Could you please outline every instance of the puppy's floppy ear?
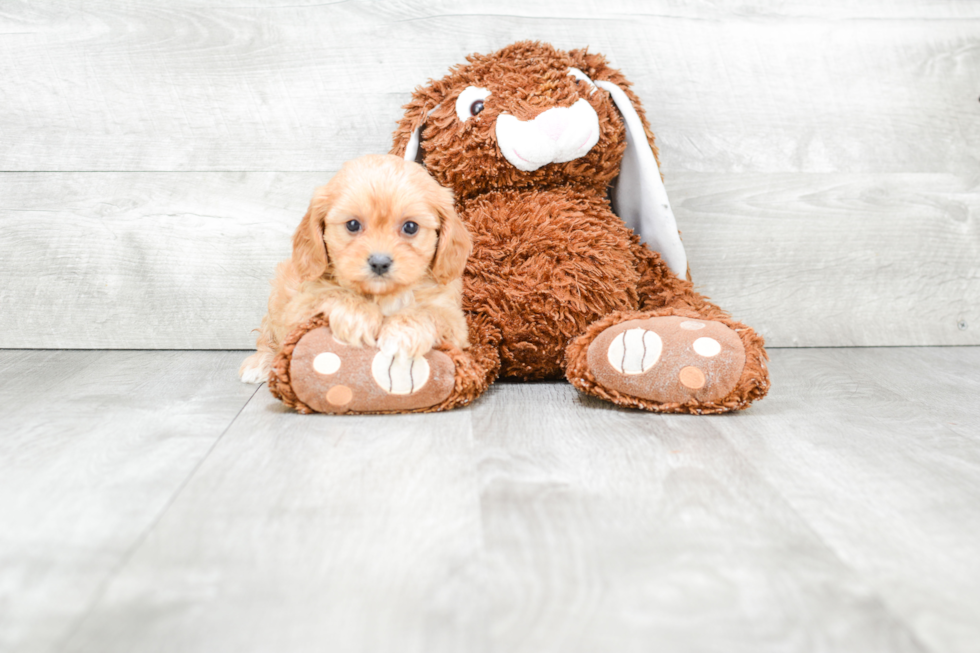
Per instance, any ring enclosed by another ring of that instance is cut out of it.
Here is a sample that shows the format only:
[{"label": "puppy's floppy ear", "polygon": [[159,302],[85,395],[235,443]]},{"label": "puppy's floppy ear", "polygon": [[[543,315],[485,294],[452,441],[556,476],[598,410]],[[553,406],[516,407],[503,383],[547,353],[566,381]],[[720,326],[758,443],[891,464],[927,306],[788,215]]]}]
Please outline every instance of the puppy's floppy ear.
[{"label": "puppy's floppy ear", "polygon": [[440,218],[440,224],[437,249],[431,267],[433,278],[440,284],[448,283],[462,276],[467,260],[472,248],[472,241],[468,230],[454,209],[453,193],[448,189],[440,187],[430,195],[430,202]]},{"label": "puppy's floppy ear", "polygon": [[292,259],[303,280],[311,280],[321,277],[329,268],[329,258],[324,238],[324,219],[328,204],[327,195],[318,190],[294,235]]}]

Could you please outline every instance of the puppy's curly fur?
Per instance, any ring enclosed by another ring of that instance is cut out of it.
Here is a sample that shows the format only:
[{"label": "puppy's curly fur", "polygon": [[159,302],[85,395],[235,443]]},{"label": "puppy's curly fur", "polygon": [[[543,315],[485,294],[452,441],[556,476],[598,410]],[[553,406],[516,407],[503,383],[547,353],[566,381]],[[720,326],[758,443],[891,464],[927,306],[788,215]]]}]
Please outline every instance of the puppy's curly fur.
[{"label": "puppy's curly fur", "polygon": [[439,185],[420,165],[392,155],[368,155],[346,163],[326,185],[318,188],[294,236],[292,256],[278,265],[266,314],[259,330],[256,353],[245,359],[238,374],[244,382],[258,383],[267,380],[273,360],[291,330],[315,315],[327,316],[334,337],[350,345],[377,346],[388,355],[413,357],[422,355],[443,341],[462,349],[467,347],[467,324],[461,309],[462,274],[471,248],[470,235],[455,211],[452,192]]}]

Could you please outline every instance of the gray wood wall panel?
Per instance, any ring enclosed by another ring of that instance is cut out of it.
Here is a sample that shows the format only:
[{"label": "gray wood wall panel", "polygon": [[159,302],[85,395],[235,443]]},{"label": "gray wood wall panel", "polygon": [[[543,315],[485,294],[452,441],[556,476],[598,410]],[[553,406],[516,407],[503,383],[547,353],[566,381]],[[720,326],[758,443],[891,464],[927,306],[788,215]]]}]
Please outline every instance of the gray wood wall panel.
[{"label": "gray wood wall panel", "polygon": [[[263,312],[276,262],[289,255],[290,239],[314,188],[332,173],[24,173],[0,175],[0,249],[5,255],[0,283],[0,347],[123,348],[248,348]],[[677,173],[667,182],[689,252],[692,274],[700,289],[765,335],[773,346],[980,344],[980,240],[978,180],[947,174],[727,174]]]},{"label": "gray wood wall panel", "polygon": [[329,178],[329,173],[233,173],[23,173],[0,176],[0,201],[9,202],[0,231],[0,250],[6,254],[0,279],[0,299],[4,307],[17,307],[0,314],[0,347],[241,349],[251,347],[266,303],[276,262],[289,255],[292,232],[302,217],[315,186]]},{"label": "gray wood wall panel", "polygon": [[867,346],[980,344],[980,178],[938,174],[796,174],[680,174],[668,185],[690,255],[693,281],[719,304],[762,332],[772,346]]},{"label": "gray wood wall panel", "polygon": [[980,11],[973,3],[864,3],[855,11],[843,0],[790,7],[754,1],[740,5],[706,4],[690,9],[672,2],[492,2],[350,2],[253,6],[193,3],[118,3],[100,0],[51,4],[8,2],[0,11],[4,34],[0,44],[4,141],[0,170],[334,170],[345,160],[367,152],[387,151],[393,126],[412,88],[444,73],[468,53],[490,51],[520,38],[537,38],[567,48],[587,46],[610,57],[636,85],[660,139],[666,171],[761,172],[975,172],[980,162],[978,87]]},{"label": "gray wood wall panel", "polygon": [[412,88],[476,51],[488,51],[524,37],[603,52],[634,81],[658,135],[667,183],[691,257],[692,273],[703,291],[762,332],[773,346],[980,344],[980,234],[977,191],[980,156],[980,4],[966,2],[777,3],[567,2],[270,2],[246,7],[234,2],[115,3],[101,1],[46,4],[7,1],[0,10],[0,174],[0,347],[246,348],[263,310],[274,262],[288,252],[288,239],[314,187],[349,157],[388,149],[390,133]]}]

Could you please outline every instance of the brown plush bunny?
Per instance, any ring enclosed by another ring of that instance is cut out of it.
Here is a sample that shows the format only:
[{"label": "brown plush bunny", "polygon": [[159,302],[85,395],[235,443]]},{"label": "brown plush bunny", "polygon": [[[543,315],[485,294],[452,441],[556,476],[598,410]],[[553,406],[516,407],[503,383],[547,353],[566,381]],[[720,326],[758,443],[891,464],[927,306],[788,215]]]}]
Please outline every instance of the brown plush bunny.
[{"label": "brown plush bunny", "polygon": [[[445,77],[416,90],[396,133],[392,153],[419,161],[441,183],[455,191],[458,212],[473,235],[474,247],[464,275],[464,308],[468,319],[471,347],[462,351],[443,345],[433,355],[445,356],[440,396],[400,396],[397,408],[380,401],[356,406],[336,406],[334,412],[399,412],[441,410],[471,402],[498,376],[525,380],[566,378],[580,390],[620,405],[661,412],[715,413],[741,409],[767,393],[769,383],[762,338],[692,289],[686,257],[660,176],[656,148],[642,107],[624,76],[600,55],[581,50],[565,52],[537,42],[518,42],[490,55],[472,55]],[[280,356],[270,387],[289,404],[303,410],[309,405],[294,393],[293,380],[316,375],[291,359],[292,343]],[[327,327],[323,320],[295,331],[290,342],[302,344]],[[321,380],[310,393],[322,393],[330,385]]]}]

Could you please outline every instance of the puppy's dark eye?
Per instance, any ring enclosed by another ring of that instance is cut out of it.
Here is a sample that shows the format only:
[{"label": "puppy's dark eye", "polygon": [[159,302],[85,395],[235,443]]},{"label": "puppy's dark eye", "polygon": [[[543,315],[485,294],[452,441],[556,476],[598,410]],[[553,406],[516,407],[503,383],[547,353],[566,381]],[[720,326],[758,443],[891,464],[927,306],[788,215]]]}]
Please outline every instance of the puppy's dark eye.
[{"label": "puppy's dark eye", "polygon": [[418,224],[412,221],[406,221],[402,226],[402,231],[405,235],[412,236],[417,233],[419,228]]},{"label": "puppy's dark eye", "polygon": [[484,108],[484,102],[481,98],[473,102],[470,106],[470,112],[472,116],[475,116],[481,112]]},{"label": "puppy's dark eye", "polygon": [[361,230],[361,225],[359,221],[351,219],[345,223],[346,229],[351,233],[356,233]]}]

